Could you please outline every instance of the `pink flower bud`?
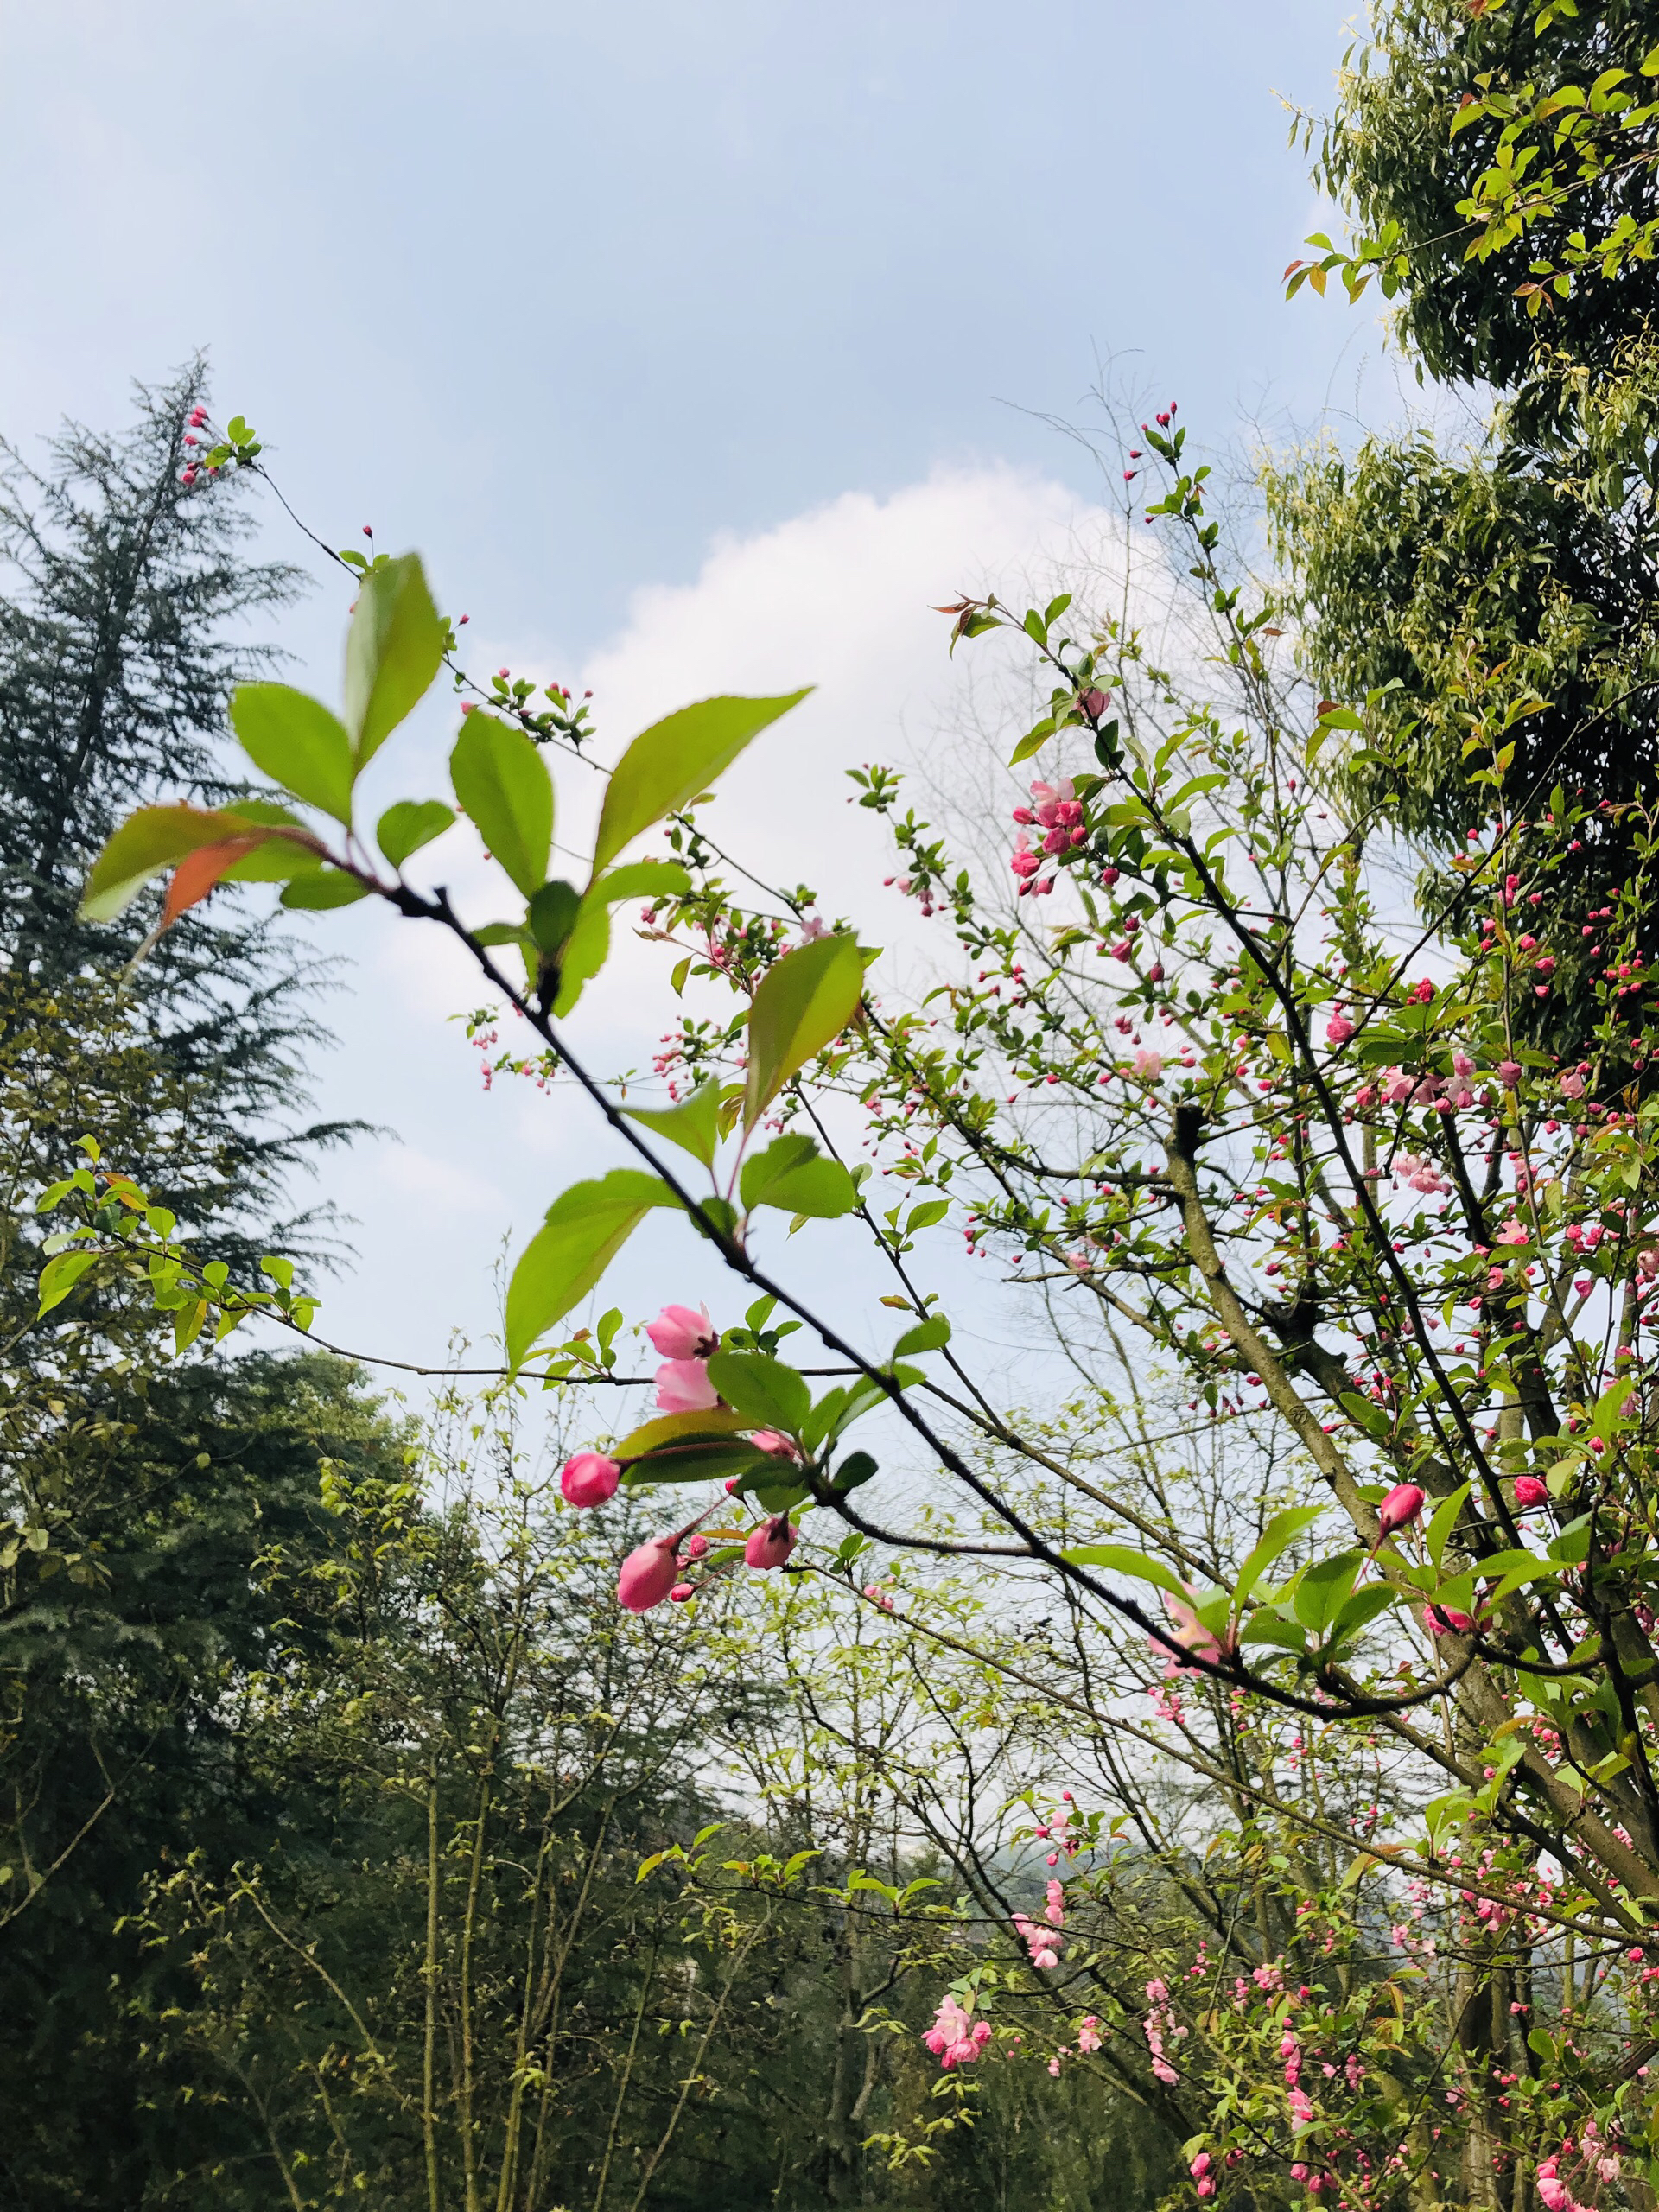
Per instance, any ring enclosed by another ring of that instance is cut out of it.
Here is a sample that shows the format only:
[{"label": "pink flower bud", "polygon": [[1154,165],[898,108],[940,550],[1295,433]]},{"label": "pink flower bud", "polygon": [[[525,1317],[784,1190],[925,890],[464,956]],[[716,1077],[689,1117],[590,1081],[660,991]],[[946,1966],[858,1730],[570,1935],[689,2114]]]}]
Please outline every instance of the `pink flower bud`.
[{"label": "pink flower bud", "polygon": [[1425,1502],[1425,1493],[1417,1484],[1407,1483],[1396,1485],[1389,1491],[1379,1510],[1380,1541],[1412,1522],[1419,1515]]},{"label": "pink flower bud", "polygon": [[710,1410],[718,1404],[718,1393],[709,1378],[705,1363],[696,1358],[667,1360],[657,1371],[657,1407],[660,1411],[676,1413]]},{"label": "pink flower bud", "polygon": [[585,1452],[575,1455],[564,1465],[561,1478],[561,1490],[567,1502],[577,1508],[591,1508],[605,1503],[615,1493],[622,1471],[617,1460],[599,1453]]},{"label": "pink flower bud", "polygon": [[693,1309],[679,1304],[664,1306],[655,1320],[646,1325],[645,1334],[653,1346],[666,1360],[676,1361],[708,1358],[719,1347],[719,1332],[714,1327],[706,1306]]},{"label": "pink flower bud", "polygon": [[623,1563],[618,1577],[617,1600],[626,1610],[638,1614],[651,1610],[668,1598],[678,1580],[679,1570],[675,1539],[652,1539],[636,1548]]},{"label": "pink flower bud", "polygon": [[678,1582],[669,1592],[670,1602],[682,1604],[688,1600],[695,1594],[696,1586],[689,1582]]},{"label": "pink flower bud", "polygon": [[1334,1048],[1338,1048],[1350,1040],[1355,1033],[1355,1024],[1344,1014],[1338,1012],[1333,1014],[1326,1024],[1325,1033],[1327,1043]]},{"label": "pink flower bud", "polygon": [[1524,1475],[1516,1478],[1514,1484],[1515,1503],[1524,1510],[1546,1504],[1549,1495],[1546,1483],[1537,1477]]},{"label": "pink flower bud", "polygon": [[750,1534],[745,1547],[745,1560],[749,1567],[761,1571],[769,1571],[782,1566],[789,1558],[798,1541],[797,1533],[791,1524],[785,1513],[773,1516]]},{"label": "pink flower bud", "polygon": [[755,1448],[769,1455],[786,1459],[798,1464],[801,1455],[793,1441],[780,1432],[771,1429],[759,1429],[752,1433],[750,1440]]}]

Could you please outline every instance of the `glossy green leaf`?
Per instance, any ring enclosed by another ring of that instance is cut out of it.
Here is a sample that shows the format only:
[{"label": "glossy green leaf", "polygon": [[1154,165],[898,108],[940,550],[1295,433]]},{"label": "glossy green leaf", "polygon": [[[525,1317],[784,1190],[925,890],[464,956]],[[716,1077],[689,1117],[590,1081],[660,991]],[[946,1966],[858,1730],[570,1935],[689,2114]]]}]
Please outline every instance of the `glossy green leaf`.
[{"label": "glossy green leaf", "polygon": [[811,1411],[810,1392],[804,1380],[786,1364],[761,1353],[721,1351],[708,1361],[709,1377],[725,1401],[748,1421],[798,1435]]},{"label": "glossy green leaf", "polygon": [[523,732],[496,717],[477,712],[466,717],[449,760],[454,794],[493,855],[526,899],[542,887],[547,876],[554,822],[554,788],[541,752]]},{"label": "glossy green leaf", "polygon": [[739,1190],[746,1211],[765,1205],[793,1213],[831,1218],[852,1211],[857,1203],[857,1189],[845,1168],[822,1155],[812,1139],[801,1133],[788,1133],[745,1162]]},{"label": "glossy green leaf", "polygon": [[257,834],[262,826],[245,816],[226,810],[206,810],[181,804],[143,808],[135,812],[110,837],[90,872],[78,912],[84,920],[108,920],[119,914],[145,883],[195,850],[243,836]]},{"label": "glossy green leaf", "polygon": [[1096,1544],[1067,1549],[1059,1554],[1068,1564],[1107,1569],[1154,1584],[1157,1586],[1189,1602],[1189,1592],[1180,1579],[1162,1562],[1125,1546],[1115,1544]]},{"label": "glossy green leaf", "polygon": [[713,1408],[659,1415],[645,1423],[613,1446],[611,1456],[623,1461],[669,1446],[716,1438],[728,1439],[744,1427],[743,1418],[728,1409]]},{"label": "glossy green leaf", "polygon": [[627,747],[609,780],[601,817],[593,863],[596,876],[632,840],[666,815],[683,808],[709,787],[757,734],[808,695],[806,690],[772,698],[715,697],[683,709],[641,732]]},{"label": "glossy green leaf", "polygon": [[505,1300],[505,1339],[510,1365],[516,1370],[531,1345],[599,1281],[613,1257],[651,1209],[676,1204],[671,1194],[658,1178],[636,1170],[618,1169],[600,1179],[575,1185],[559,1197],[515,1266]]},{"label": "glossy green leaf", "polygon": [[666,1109],[622,1108],[626,1116],[696,1158],[705,1168],[713,1169],[719,1137],[719,1112],[722,1086],[712,1077],[678,1105]]},{"label": "glossy green leaf", "polygon": [[229,718],[243,748],[255,766],[297,798],[324,811],[349,826],[355,765],[347,730],[324,704],[291,686],[275,683],[243,683],[232,693]]},{"label": "glossy green leaf", "polygon": [[1433,1515],[1426,1536],[1426,1548],[1429,1558],[1438,1570],[1453,1525],[1470,1494],[1472,1484],[1465,1482],[1442,1500]]},{"label": "glossy green leaf", "polygon": [[878,1471],[878,1464],[869,1453],[856,1450],[842,1461],[833,1478],[833,1488],[844,1493],[870,1480]]},{"label": "glossy green leaf", "polygon": [[1311,1562],[1297,1580],[1292,1602],[1297,1619],[1317,1636],[1322,1636],[1339,1614],[1349,1598],[1364,1557],[1364,1553],[1355,1548]]},{"label": "glossy green leaf", "polygon": [[336,868],[327,868],[297,876],[288,883],[280,898],[280,903],[289,909],[327,910],[351,905],[369,895],[369,887],[357,878]]},{"label": "glossy green leaf", "polygon": [[893,1349],[893,1357],[897,1358],[940,1349],[949,1343],[952,1333],[950,1322],[942,1315],[932,1315],[901,1336]]},{"label": "glossy green leaf", "polygon": [[1244,1561],[1233,1592],[1235,1604],[1242,1608],[1260,1578],[1300,1535],[1322,1516],[1325,1509],[1321,1506],[1287,1510],[1273,1516],[1261,1539]]},{"label": "glossy green leaf", "polygon": [[380,851],[391,866],[400,870],[407,858],[440,836],[454,823],[454,811],[442,802],[434,800],[423,802],[399,801],[384,811],[377,826],[377,840]]},{"label": "glossy green leaf", "polygon": [[345,722],[353,741],[359,771],[428,690],[442,661],[447,632],[430,597],[418,556],[408,554],[376,567],[362,579],[347,638],[344,691]]},{"label": "glossy green leaf", "polygon": [[736,1479],[745,1484],[776,1464],[740,1437],[667,1447],[633,1462],[623,1471],[623,1485],[632,1488],[666,1483]]},{"label": "glossy green leaf", "polygon": [[562,879],[545,882],[530,899],[526,917],[531,936],[542,954],[550,958],[558,956],[569,938],[581,910],[581,896],[573,885]]},{"label": "glossy green leaf", "polygon": [[81,1277],[96,1263],[97,1252],[83,1248],[62,1251],[48,1261],[41,1272],[38,1287],[37,1318],[54,1309],[67,1297]]},{"label": "glossy green leaf", "polygon": [[1346,1642],[1357,1637],[1365,1626],[1396,1603],[1400,1595],[1386,1584],[1371,1584],[1357,1590],[1345,1599],[1329,1624],[1332,1642]]},{"label": "glossy green leaf", "polygon": [[863,981],[863,961],[855,940],[849,935],[830,935],[787,952],[767,971],[758,988],[749,1017],[749,1057],[744,1112],[744,1127],[752,1129],[782,1086],[843,1030],[858,1007]]},{"label": "glossy green leaf", "polygon": [[561,1017],[574,1008],[588,982],[601,970],[609,953],[611,937],[610,907],[634,897],[654,899],[682,895],[691,888],[690,876],[677,862],[641,861],[614,870],[589,886],[560,957],[560,986],[553,1009]]}]

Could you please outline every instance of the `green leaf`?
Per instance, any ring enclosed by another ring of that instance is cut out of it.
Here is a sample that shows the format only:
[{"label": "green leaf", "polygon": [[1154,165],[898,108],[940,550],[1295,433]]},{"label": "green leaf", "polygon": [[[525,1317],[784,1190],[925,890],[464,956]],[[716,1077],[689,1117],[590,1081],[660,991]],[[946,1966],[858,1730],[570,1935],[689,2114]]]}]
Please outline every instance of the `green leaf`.
[{"label": "green leaf", "polygon": [[539,951],[550,959],[557,957],[570,938],[580,912],[582,898],[573,885],[560,878],[545,883],[530,899],[527,917],[530,933]]},{"label": "green leaf", "polygon": [[688,895],[692,888],[690,874],[680,862],[661,860],[645,860],[614,869],[590,885],[586,898],[601,899],[608,906],[637,898],[656,900]]},{"label": "green leaf", "polygon": [[553,785],[539,748],[521,731],[493,716],[476,712],[466,717],[449,760],[455,796],[491,852],[526,899],[546,881],[554,822]]},{"label": "green leaf", "polygon": [[78,912],[81,920],[109,920],[121,913],[144,883],[197,849],[240,836],[258,835],[263,826],[243,816],[225,810],[205,810],[181,804],[139,809],[113,833],[92,868]]},{"label": "green leaf", "polygon": [[710,785],[757,734],[806,696],[808,689],[773,698],[715,697],[683,709],[647,728],[630,743],[610,779],[601,811],[593,863],[595,876],[635,837],[666,815],[680,810]]},{"label": "green leaf", "polygon": [[42,1316],[66,1300],[81,1276],[94,1265],[99,1254],[83,1248],[62,1251],[48,1261],[40,1277],[37,1317]]},{"label": "green leaf", "polygon": [[1234,1590],[1234,1603],[1242,1609],[1250,1592],[1265,1571],[1301,1533],[1323,1516],[1324,1507],[1317,1506],[1285,1510],[1275,1515],[1242,1567]]},{"label": "green leaf", "polygon": [[611,935],[610,906],[637,896],[655,899],[682,895],[690,890],[690,878],[678,862],[642,861],[617,869],[592,884],[584,896],[560,960],[560,988],[553,1011],[560,1017],[570,1011],[578,1001],[586,985],[601,969],[609,953]]},{"label": "green leaf", "polygon": [[1336,1618],[1349,1599],[1365,1554],[1356,1548],[1312,1562],[1297,1580],[1293,1601],[1295,1617],[1317,1636],[1321,1636]]},{"label": "green leaf", "polygon": [[556,1199],[516,1265],[508,1288],[505,1307],[505,1339],[510,1366],[516,1371],[531,1345],[598,1281],[614,1255],[651,1209],[676,1204],[671,1194],[659,1179],[636,1170],[618,1169],[600,1179],[575,1185]]},{"label": "green leaf", "polygon": [[894,1346],[893,1357],[896,1358],[942,1348],[951,1339],[951,1324],[942,1315],[932,1315],[904,1334]]},{"label": "green leaf", "polygon": [[1147,1581],[1190,1603],[1189,1592],[1177,1575],[1165,1564],[1128,1547],[1116,1544],[1096,1544],[1067,1549],[1059,1555],[1067,1563],[1078,1566],[1101,1567]]},{"label": "green leaf", "polygon": [[293,687],[273,682],[240,684],[231,696],[229,718],[244,750],[256,766],[296,797],[350,826],[354,765],[351,742],[345,728],[324,704]]},{"label": "green leaf", "polygon": [[296,876],[281,893],[280,903],[289,909],[331,909],[350,905],[369,895],[369,887],[354,876],[331,868]]},{"label": "green leaf", "polygon": [[936,1224],[946,1217],[950,1211],[949,1201],[943,1199],[934,1199],[919,1203],[912,1209],[906,1224],[906,1234],[909,1236]]},{"label": "green leaf", "polygon": [[695,1157],[703,1166],[712,1171],[719,1138],[718,1116],[722,1086],[712,1077],[679,1104],[667,1109],[622,1108],[626,1116]]},{"label": "green leaf", "polygon": [[721,1351],[708,1361],[708,1376],[724,1400],[749,1421],[798,1435],[810,1414],[811,1402],[809,1386],[793,1369],[764,1354]]},{"label": "green leaf", "polygon": [[1465,1482],[1443,1500],[1434,1511],[1427,1532],[1426,1543],[1428,1555],[1438,1570],[1453,1524],[1470,1493],[1471,1484]]},{"label": "green leaf", "polygon": [[858,1203],[857,1188],[844,1166],[823,1156],[810,1136],[792,1133],[781,1137],[745,1163],[739,1188],[746,1211],[765,1205],[793,1213],[834,1218],[853,1210]]},{"label": "green leaf", "polygon": [[862,988],[863,962],[855,938],[847,935],[830,935],[798,947],[774,963],[758,987],[748,1020],[749,1055],[743,1126],[752,1129],[783,1084],[837,1036],[856,1012]]},{"label": "green leaf", "polygon": [[664,1483],[735,1479],[745,1484],[779,1463],[738,1437],[670,1446],[637,1460],[625,1469],[621,1480],[626,1487],[639,1487]]},{"label": "green leaf", "polygon": [[1398,1602],[1399,1593],[1385,1584],[1376,1583],[1359,1589],[1345,1599],[1329,1624],[1332,1643],[1350,1643],[1374,1619]]},{"label": "green leaf", "polygon": [[844,1493],[870,1480],[878,1471],[878,1464],[869,1453],[856,1450],[842,1461],[833,1478],[832,1487],[838,1491]]},{"label": "green leaf", "polygon": [[379,849],[390,865],[400,871],[406,859],[444,833],[456,819],[453,810],[442,802],[435,800],[424,802],[400,801],[389,807],[380,817],[376,833]]},{"label": "green leaf", "polygon": [[432,602],[418,556],[409,554],[378,565],[362,580],[347,639],[344,690],[345,721],[353,743],[357,766],[359,771],[427,691],[442,663],[446,639],[445,627]]},{"label": "green leaf", "polygon": [[632,1432],[612,1448],[612,1456],[622,1461],[673,1445],[677,1446],[713,1439],[728,1440],[745,1426],[741,1415],[728,1410],[713,1408],[658,1416]]}]

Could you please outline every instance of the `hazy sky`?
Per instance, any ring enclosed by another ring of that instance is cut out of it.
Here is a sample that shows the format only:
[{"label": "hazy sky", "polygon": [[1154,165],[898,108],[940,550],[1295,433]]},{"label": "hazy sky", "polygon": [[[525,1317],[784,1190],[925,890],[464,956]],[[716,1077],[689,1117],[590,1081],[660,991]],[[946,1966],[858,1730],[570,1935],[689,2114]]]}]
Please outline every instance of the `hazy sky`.
[{"label": "hazy sky", "polygon": [[[1279,278],[1317,213],[1277,92],[1322,109],[1346,37],[1340,0],[1190,0],[1185,9],[953,0],[698,0],[698,5],[264,0],[264,4],[0,4],[0,161],[13,218],[0,238],[0,428],[24,442],[62,415],[118,421],[128,383],[209,348],[219,409],[250,416],[294,505],[335,544],[372,519],[383,547],[417,545],[483,654],[597,687],[604,726],[620,738],[649,715],[709,690],[817,680],[814,703],[734,790],[733,817],[762,850],[793,837],[868,934],[893,930],[879,851],[837,802],[846,765],[906,749],[951,709],[934,598],[1024,568],[1058,568],[1102,526],[1096,462],[1039,417],[1080,422],[1103,371],[1181,400],[1183,416],[1215,445],[1343,417],[1378,343],[1370,309],[1282,299]],[[328,1293],[328,1318],[353,1342],[436,1353],[449,1322],[487,1323],[491,1253],[524,1231],[589,1150],[572,1109],[529,1094],[486,1097],[448,1014],[473,1000],[463,976],[359,910],[332,930],[355,964],[334,1014],[345,1042],[321,1073],[325,1105],[389,1124],[404,1142],[365,1145],[327,1185],[359,1219],[358,1272]],[[332,692],[344,602],[327,580],[286,633],[308,679]],[[633,1033],[613,999],[585,1017],[596,1057],[622,1065],[648,1047],[664,1003],[642,992],[647,1030]],[[390,776],[420,794],[439,789],[448,724],[431,716]],[[273,516],[272,550],[306,551]]]}]

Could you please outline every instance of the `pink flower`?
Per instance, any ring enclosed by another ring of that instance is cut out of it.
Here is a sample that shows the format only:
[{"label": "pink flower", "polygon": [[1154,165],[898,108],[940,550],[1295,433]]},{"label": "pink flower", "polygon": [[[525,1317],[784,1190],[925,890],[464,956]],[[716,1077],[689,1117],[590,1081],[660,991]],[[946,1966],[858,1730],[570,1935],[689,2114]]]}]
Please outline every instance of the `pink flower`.
[{"label": "pink flower", "polygon": [[1501,1084],[1507,1089],[1514,1089],[1518,1084],[1522,1072],[1520,1065],[1509,1058],[1498,1063],[1496,1072]]},{"label": "pink flower", "polygon": [[887,1612],[892,1613],[894,1609],[894,1601],[890,1592],[880,1584],[873,1583],[863,1586],[863,1595]]},{"label": "pink flower", "polygon": [[681,1305],[666,1306],[653,1321],[646,1325],[645,1334],[655,1349],[667,1360],[679,1362],[706,1358],[719,1348],[719,1332],[714,1327],[706,1306],[695,1309]]},{"label": "pink flower", "polygon": [[561,1490],[567,1502],[576,1508],[590,1508],[603,1503],[615,1493],[622,1471],[618,1461],[600,1453],[585,1452],[575,1455],[564,1465],[561,1478]]},{"label": "pink flower", "polygon": [[769,1455],[787,1459],[798,1464],[802,1454],[792,1440],[780,1432],[770,1429],[760,1429],[752,1433],[750,1440],[755,1448]]},{"label": "pink flower", "polygon": [[1524,1246],[1530,1242],[1529,1233],[1524,1224],[1516,1217],[1511,1217],[1498,1231],[1496,1241],[1499,1245]]},{"label": "pink flower", "polygon": [[698,1358],[679,1358],[668,1360],[656,1372],[658,1408],[669,1414],[712,1409],[719,1402],[717,1392],[709,1378],[705,1363]]},{"label": "pink flower", "polygon": [[1580,1068],[1573,1070],[1560,1078],[1560,1088],[1563,1095],[1571,1099],[1577,1100],[1583,1096],[1586,1086],[1584,1071]]},{"label": "pink flower", "polygon": [[1549,1495],[1546,1483],[1535,1476],[1524,1475],[1516,1478],[1514,1484],[1514,1494],[1516,1505],[1524,1510],[1546,1504]]},{"label": "pink flower", "polygon": [[1478,1071],[1476,1063],[1468,1054],[1459,1051],[1453,1053],[1452,1065],[1455,1075],[1459,1078],[1465,1081]]},{"label": "pink flower", "polygon": [[1026,833],[1022,830],[1015,849],[1010,858],[1010,868],[1024,883],[1039,872],[1041,865],[1040,857],[1031,850]]},{"label": "pink flower", "polygon": [[1384,1498],[1379,1510],[1379,1543],[1414,1521],[1425,1503],[1425,1492],[1417,1484],[1408,1483],[1395,1485]]},{"label": "pink flower", "polygon": [[745,1560],[749,1567],[761,1571],[770,1571],[781,1566],[788,1560],[798,1541],[797,1533],[791,1524],[785,1513],[773,1516],[750,1534],[745,1547]]},{"label": "pink flower", "polygon": [[1161,1075],[1164,1065],[1163,1058],[1158,1052],[1143,1046],[1136,1052],[1134,1065],[1135,1075],[1154,1083]]},{"label": "pink flower", "polygon": [[[1165,1592],[1164,1605],[1175,1630],[1176,1640],[1196,1656],[1212,1664],[1218,1663],[1223,1655],[1221,1645],[1215,1634],[1199,1620],[1191,1603],[1184,1601],[1172,1592]],[[1176,1661],[1173,1665],[1179,1669],[1180,1662]]]},{"label": "pink flower", "polygon": [[1089,2053],[1102,2048],[1103,2039],[1100,2034],[1097,2016],[1086,2016],[1080,2025],[1077,2035],[1077,2047],[1080,2052]]},{"label": "pink flower", "polygon": [[1356,1026],[1345,1014],[1338,1010],[1333,1014],[1326,1024],[1325,1033],[1327,1042],[1332,1048],[1339,1048],[1349,1041],[1356,1033]]},{"label": "pink flower", "polygon": [[1110,702],[1110,694],[1091,687],[1078,695],[1077,704],[1081,711],[1091,720],[1098,720],[1106,711]]},{"label": "pink flower", "polygon": [[678,1580],[677,1538],[667,1537],[651,1540],[636,1548],[623,1563],[618,1577],[617,1597],[620,1604],[632,1613],[643,1613],[668,1599]]},{"label": "pink flower", "polygon": [[1410,1099],[1417,1079],[1396,1068],[1385,1070],[1381,1096],[1384,1103],[1392,1105],[1402,1104]]}]

